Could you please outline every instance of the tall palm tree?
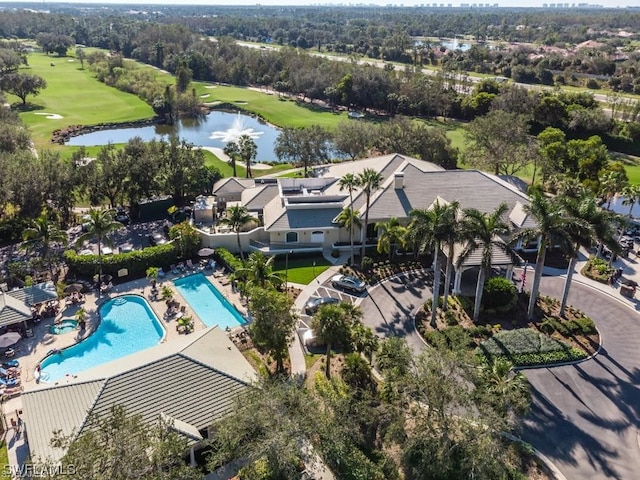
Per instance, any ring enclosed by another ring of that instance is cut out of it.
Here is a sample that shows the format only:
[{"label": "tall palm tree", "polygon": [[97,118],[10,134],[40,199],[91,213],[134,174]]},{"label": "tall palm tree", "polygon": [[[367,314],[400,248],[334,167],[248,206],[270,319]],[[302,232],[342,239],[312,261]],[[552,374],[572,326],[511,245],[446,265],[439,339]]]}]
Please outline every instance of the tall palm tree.
[{"label": "tall palm tree", "polygon": [[574,252],[571,256],[563,291],[559,315],[564,316],[573,275],[580,247],[590,248],[595,239],[599,245],[606,245],[613,252],[617,252],[619,247],[613,225],[613,215],[608,211],[598,206],[596,198],[588,193],[578,198],[565,197],[565,206],[570,216],[582,221],[573,226],[574,230],[569,231],[575,244]]},{"label": "tall palm tree", "polygon": [[361,259],[365,256],[366,243],[371,195],[380,189],[383,181],[383,176],[375,170],[371,168],[366,168],[357,176],[358,184],[362,189],[366,197],[365,218],[361,236],[362,236]]},{"label": "tall palm tree", "polygon": [[371,328],[364,325],[360,322],[357,322],[353,325],[351,335],[352,333],[353,344],[354,350],[365,355],[371,365],[374,352],[377,352],[379,345],[379,338],[376,336]]},{"label": "tall palm tree", "polygon": [[473,320],[478,321],[485,280],[492,266],[494,248],[513,256],[512,249],[500,238],[510,234],[510,225],[502,219],[508,209],[507,203],[502,203],[490,214],[482,212],[476,209],[465,209],[461,225],[462,239],[466,244],[457,261],[458,267],[462,266],[467,259],[477,251],[481,251],[481,259],[476,288]]},{"label": "tall palm tree", "polygon": [[537,191],[532,197],[530,204],[524,206],[525,212],[531,215],[536,222],[538,226],[520,230],[514,238],[526,240],[537,238],[539,242],[534,275],[530,296],[527,314],[528,319],[532,319],[534,311],[548,246],[557,246],[564,252],[572,256],[575,254],[575,243],[571,232],[578,232],[581,228],[585,228],[585,223],[569,214],[560,198],[549,199]]},{"label": "tall palm tree", "polygon": [[45,210],[38,218],[31,221],[31,227],[25,229],[22,236],[24,241],[23,248],[28,251],[33,252],[38,252],[47,263],[51,275],[51,279],[54,280],[53,261],[52,257],[51,244],[57,242],[66,245],[68,240],[67,233],[63,230],[59,229],[57,224],[51,222]]},{"label": "tall palm tree", "polygon": [[629,185],[622,190],[622,195],[626,198],[622,201],[622,205],[629,206],[629,210],[628,217],[631,218],[634,205],[640,201],[640,185]]},{"label": "tall palm tree", "polygon": [[258,286],[262,288],[275,287],[283,283],[283,279],[278,275],[273,272],[274,256],[268,257],[261,252],[252,252],[249,256],[245,267],[235,271],[237,277],[245,280],[248,287],[253,286]]},{"label": "tall palm tree", "polygon": [[376,222],[375,227],[379,232],[377,247],[377,251],[380,253],[388,253],[390,261],[393,258],[394,246],[398,245],[404,248],[407,228],[401,225],[396,217],[392,217],[387,222]]},{"label": "tall palm tree", "polygon": [[414,210],[409,213],[415,228],[425,233],[423,239],[432,245],[434,249],[434,263],[433,306],[432,311],[431,324],[435,327],[436,314],[439,303],[440,279],[440,249],[445,242],[448,246],[445,282],[444,311],[446,307],[453,259],[454,245],[460,238],[459,223],[457,217],[459,202],[441,204],[437,199],[430,208],[421,210]]},{"label": "tall palm tree", "polygon": [[244,261],[244,257],[240,239],[240,229],[252,221],[257,221],[257,219],[251,215],[246,207],[238,205],[227,207],[226,217],[220,220],[220,223],[225,224],[230,226],[237,236],[237,244],[239,253],[242,261]]},{"label": "tall palm tree", "polygon": [[348,224],[344,223],[344,226],[349,228],[350,248],[350,264],[354,266],[354,251],[353,228],[354,225],[361,226],[361,222],[358,216],[357,224],[353,220],[354,215],[353,208],[353,193],[358,186],[358,178],[352,173],[347,173],[340,179],[338,183],[341,191],[348,190],[350,199],[349,208],[350,213],[348,216],[349,220]]},{"label": "tall palm tree", "polygon": [[336,218],[337,223],[342,227],[345,227],[349,229],[350,245],[350,264],[354,266],[354,248],[353,227],[356,226],[359,228],[361,227],[362,223],[357,213],[350,207],[345,207]]},{"label": "tall palm tree", "polygon": [[[86,241],[95,240],[98,245],[99,277],[98,277],[101,282],[102,274],[102,248],[103,244],[113,247],[113,243],[108,235],[122,227],[121,223],[114,220],[115,211],[110,209],[102,210],[91,209],[88,213],[88,220],[86,225],[87,231],[78,238],[76,242],[76,246],[82,246]],[[100,289],[98,291],[100,295]]]}]

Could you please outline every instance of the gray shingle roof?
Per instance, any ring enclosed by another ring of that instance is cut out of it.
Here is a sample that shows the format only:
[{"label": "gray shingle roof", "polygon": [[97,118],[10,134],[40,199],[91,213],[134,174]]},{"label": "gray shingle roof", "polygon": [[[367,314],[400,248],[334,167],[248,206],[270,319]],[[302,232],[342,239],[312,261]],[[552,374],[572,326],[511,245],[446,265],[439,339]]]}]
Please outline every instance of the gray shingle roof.
[{"label": "gray shingle roof", "polygon": [[496,178],[481,172],[472,170],[434,171],[425,174],[412,164],[407,164],[403,170],[405,172],[403,189],[394,189],[393,177],[386,183],[385,187],[372,199],[369,216],[371,221],[393,217],[406,218],[412,209],[428,208],[438,196],[448,201],[458,201],[461,208],[474,208],[487,213],[491,212],[502,202],[506,202],[510,211],[514,208],[517,202],[529,204],[526,196]]},{"label": "gray shingle roof", "polygon": [[30,306],[56,299],[58,298],[57,292],[53,282],[45,282],[33,286],[7,292],[7,294]]},{"label": "gray shingle roof", "polygon": [[255,185],[255,181],[252,179],[244,179],[233,177],[228,177],[220,180],[214,184],[212,193],[219,196],[230,193],[241,193],[244,189],[253,187]]},{"label": "gray shingle roof", "polygon": [[283,209],[281,215],[273,220],[271,224],[265,226],[265,230],[270,231],[301,229],[316,229],[338,228],[332,223],[334,218],[340,214],[342,207],[338,208],[304,209]]},{"label": "gray shingle roof", "polygon": [[237,396],[256,376],[255,372],[224,332],[216,326],[193,335],[192,339],[183,339],[148,349],[79,374],[66,385],[43,388],[22,394],[23,406],[32,454],[45,458],[57,459],[64,453],[60,450],[50,448],[49,441],[54,430],[62,429],[65,434],[82,431],[88,413],[106,414],[113,405],[123,405],[128,414],[139,414],[148,423],[157,421],[162,413],[199,430],[205,429],[216,418],[228,412]]},{"label": "gray shingle roof", "polygon": [[243,191],[242,196],[242,204],[250,211],[262,211],[266,205],[277,196],[279,192],[277,184],[268,184]]},{"label": "gray shingle roof", "polygon": [[30,319],[32,316],[31,310],[28,305],[8,294],[0,293],[0,326],[6,326],[21,322]]}]

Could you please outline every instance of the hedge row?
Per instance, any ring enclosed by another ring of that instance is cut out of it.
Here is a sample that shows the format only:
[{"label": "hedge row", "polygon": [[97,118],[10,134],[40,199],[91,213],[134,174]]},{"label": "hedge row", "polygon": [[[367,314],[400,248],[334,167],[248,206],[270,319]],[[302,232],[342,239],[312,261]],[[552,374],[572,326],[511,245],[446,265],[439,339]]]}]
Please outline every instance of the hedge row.
[{"label": "hedge row", "polygon": [[[175,246],[171,243],[165,244],[125,253],[102,256],[102,270],[104,274],[109,274],[116,278],[119,270],[128,269],[128,279],[145,277],[147,268],[152,267],[158,267],[167,268],[176,261],[177,253]],[[91,277],[97,273],[99,268],[99,262],[98,255],[78,255],[74,250],[69,250],[64,253],[65,260],[71,274],[82,277]]]},{"label": "hedge row", "polygon": [[216,257],[216,261],[222,265],[225,269],[231,272],[234,272],[239,269],[243,268],[243,264],[241,260],[225,248],[216,248],[215,251]]}]

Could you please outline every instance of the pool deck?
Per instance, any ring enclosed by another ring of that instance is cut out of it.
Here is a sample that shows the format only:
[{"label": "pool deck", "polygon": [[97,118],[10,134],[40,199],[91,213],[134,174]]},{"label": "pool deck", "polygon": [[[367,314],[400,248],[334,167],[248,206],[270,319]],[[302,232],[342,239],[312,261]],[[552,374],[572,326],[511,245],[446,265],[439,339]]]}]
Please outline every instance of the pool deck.
[{"label": "pool deck", "polygon": [[[34,375],[36,366],[45,358],[50,350],[68,347],[82,340],[92,333],[99,324],[98,311],[100,305],[118,295],[131,294],[141,295],[147,300],[167,332],[163,342],[168,342],[184,336],[177,331],[177,321],[175,316],[169,319],[165,317],[166,307],[165,301],[152,299],[149,279],[138,279],[114,286],[111,291],[98,297],[95,291],[84,295],[85,300],[82,304],[66,306],[64,299],[60,300],[61,310],[55,319],[51,318],[42,321],[33,326],[33,337],[25,338],[19,342],[14,359],[19,360],[21,369],[21,383],[25,392],[50,385],[45,382],[37,383]],[[173,284],[174,280],[195,273],[203,273],[219,291],[243,316],[247,317],[246,308],[238,293],[233,291],[227,277],[219,271],[205,270],[198,270],[176,275],[169,273],[164,277],[157,279],[158,290],[167,285],[172,288],[176,300],[187,306],[186,315],[194,318],[194,331],[206,329]],[[28,458],[28,442],[25,432],[16,432],[10,427],[12,419],[17,421],[18,414],[22,411],[21,395],[5,400],[3,404],[4,424],[8,427],[4,435],[8,446],[9,464],[14,465],[22,465]],[[87,313],[87,321],[85,331],[73,330],[67,333],[57,335],[50,333],[50,327],[54,322],[66,319],[74,319],[76,312],[83,307]]]},{"label": "pool deck", "polygon": [[[15,357],[20,362],[22,385],[26,391],[49,385],[45,382],[37,383],[35,379],[35,368],[47,355],[50,350],[68,347],[82,340],[92,333],[99,324],[98,309],[103,303],[119,295],[128,294],[142,295],[146,299],[167,332],[163,342],[169,342],[184,335],[177,331],[177,317],[166,318],[165,313],[167,309],[165,302],[159,298],[154,300],[151,295],[150,283],[148,279],[140,279],[116,285],[107,293],[98,298],[96,292],[85,294],[85,301],[79,305],[65,306],[64,300],[60,300],[61,310],[55,319],[51,318],[41,321],[33,327],[33,337],[23,339],[19,342]],[[226,276],[210,270],[201,271],[226,299],[245,317],[247,313],[238,293],[232,291],[231,286],[226,280]],[[73,330],[67,333],[57,334],[50,333],[50,327],[54,322],[66,319],[74,319],[76,312],[83,307],[87,313],[87,322],[85,331]],[[187,307],[185,314],[194,318],[194,331],[206,328],[191,309],[188,304],[173,285],[173,280],[186,276],[195,272],[186,272],[178,275],[169,274],[163,278],[158,278],[157,285],[160,292],[165,285],[170,286],[174,293],[174,299]],[[6,402],[19,400],[19,396]]]}]

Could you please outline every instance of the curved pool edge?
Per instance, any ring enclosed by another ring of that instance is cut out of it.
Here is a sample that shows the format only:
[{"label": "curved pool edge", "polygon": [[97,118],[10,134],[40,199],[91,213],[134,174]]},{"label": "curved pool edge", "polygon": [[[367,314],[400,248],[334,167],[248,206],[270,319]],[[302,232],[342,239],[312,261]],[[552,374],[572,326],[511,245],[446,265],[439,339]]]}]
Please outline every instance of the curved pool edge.
[{"label": "curved pool edge", "polygon": [[122,297],[136,297],[140,298],[144,301],[156,318],[158,324],[161,328],[163,333],[157,344],[165,343],[167,336],[167,330],[157,313],[149,301],[142,295],[135,293],[124,293],[110,297],[104,301],[96,305],[97,313],[97,321],[95,327],[85,336],[81,340],[62,348],[51,348],[36,364],[34,375],[37,383],[47,383],[49,379],[42,379],[41,364],[48,358],[54,355],[60,354],[81,343],[90,338],[98,329],[102,322],[101,308],[109,302]]}]

